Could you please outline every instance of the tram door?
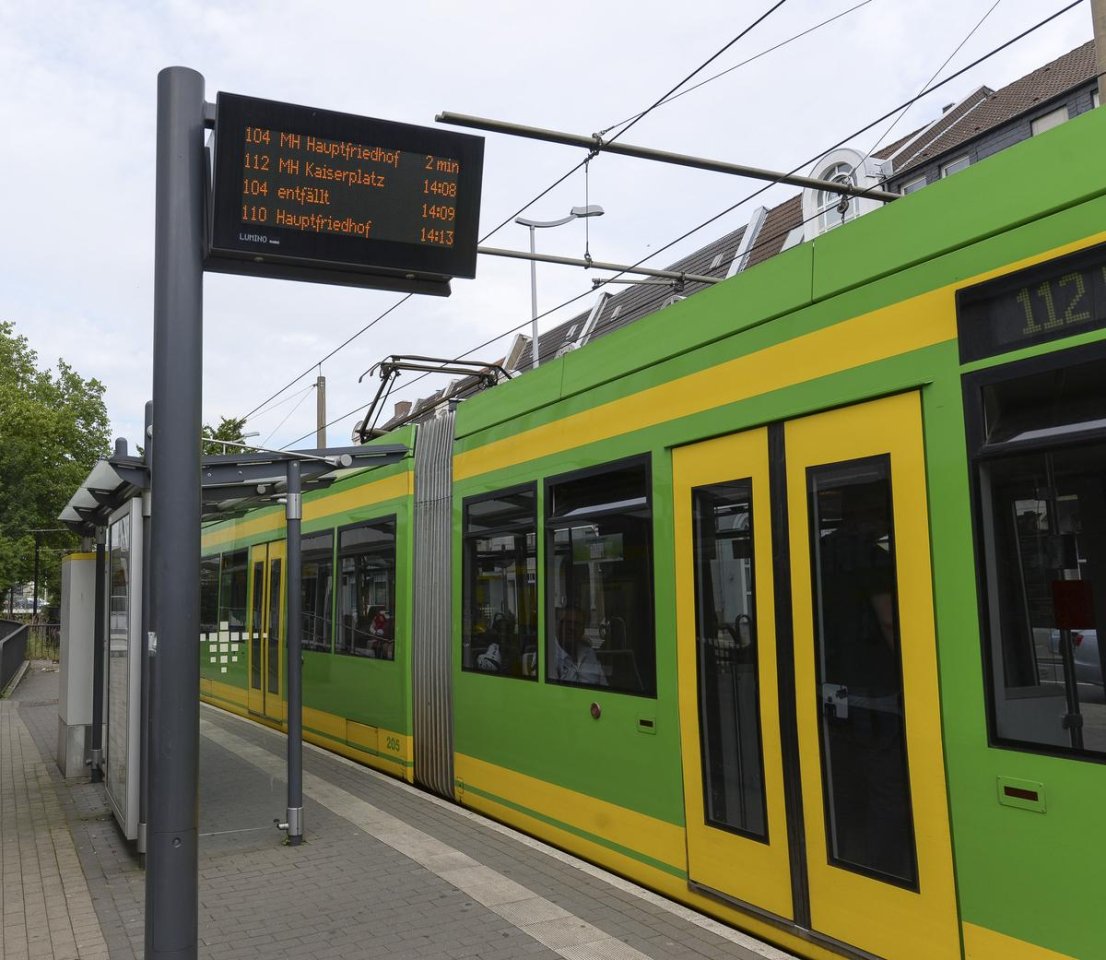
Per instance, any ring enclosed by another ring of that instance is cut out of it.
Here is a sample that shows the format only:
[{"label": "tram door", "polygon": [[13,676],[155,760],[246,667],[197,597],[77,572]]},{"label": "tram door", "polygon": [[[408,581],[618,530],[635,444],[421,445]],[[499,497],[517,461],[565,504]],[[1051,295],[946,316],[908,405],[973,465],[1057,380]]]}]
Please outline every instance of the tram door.
[{"label": "tram door", "polygon": [[284,659],[284,587],[285,545],[283,541],[252,546],[250,556],[250,598],[248,632],[250,639],[248,704],[250,712],[281,723],[285,718],[282,690]]},{"label": "tram door", "polygon": [[920,399],[912,392],[688,446],[674,451],[679,672],[690,881],[765,917],[882,958],[930,960],[960,956],[939,711]]}]

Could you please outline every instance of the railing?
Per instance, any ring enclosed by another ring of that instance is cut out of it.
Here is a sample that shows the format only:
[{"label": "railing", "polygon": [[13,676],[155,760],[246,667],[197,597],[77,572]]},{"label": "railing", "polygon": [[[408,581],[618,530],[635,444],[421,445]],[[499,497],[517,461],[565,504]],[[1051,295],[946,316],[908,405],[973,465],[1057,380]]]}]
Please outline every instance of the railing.
[{"label": "railing", "polygon": [[13,678],[25,659],[28,632],[26,624],[8,620],[0,620],[0,691],[6,688]]},{"label": "railing", "polygon": [[59,661],[60,657],[60,623],[31,623],[28,627],[28,637],[26,651],[26,659]]}]

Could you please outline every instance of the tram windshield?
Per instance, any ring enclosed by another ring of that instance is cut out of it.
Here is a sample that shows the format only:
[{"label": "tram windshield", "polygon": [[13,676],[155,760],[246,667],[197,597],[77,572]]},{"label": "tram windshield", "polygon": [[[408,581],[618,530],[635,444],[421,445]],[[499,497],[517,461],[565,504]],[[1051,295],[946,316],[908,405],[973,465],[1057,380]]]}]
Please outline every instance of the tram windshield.
[{"label": "tram windshield", "polygon": [[[1087,435],[1101,424],[1101,383],[1106,364],[1098,363],[1062,368],[983,389],[989,436],[999,435],[999,450],[1010,454],[986,459],[979,464],[983,539],[997,733],[1001,738],[1095,754],[1106,754],[1106,709],[1104,652],[1098,638],[1099,623],[1106,623],[1106,439]],[[1074,443],[1076,432],[1085,438]]]}]

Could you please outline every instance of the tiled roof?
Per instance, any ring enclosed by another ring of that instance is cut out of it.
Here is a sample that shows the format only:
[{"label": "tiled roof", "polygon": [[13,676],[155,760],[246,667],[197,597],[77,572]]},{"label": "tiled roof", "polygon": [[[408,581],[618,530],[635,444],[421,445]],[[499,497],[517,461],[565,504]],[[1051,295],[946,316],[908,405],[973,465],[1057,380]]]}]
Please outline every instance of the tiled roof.
[{"label": "tiled roof", "polygon": [[982,87],[944,115],[893,160],[895,176],[950,152],[992,129],[1064,94],[1073,88],[1094,78],[1096,74],[1095,52],[1093,40],[997,91]]},{"label": "tiled roof", "polygon": [[[996,92],[983,85],[950,108],[936,120],[872,154],[877,159],[892,159],[894,177],[951,151],[1090,80],[1096,75],[1094,43],[1090,41]],[[670,284],[641,282],[620,290],[604,302],[588,340],[615,331],[661,308],[675,292]],[[791,232],[802,225],[802,194],[797,194],[768,211],[747,252],[745,270],[780,254]],[[669,270],[726,277],[747,229],[744,225],[665,268]],[[551,361],[564,346],[579,341],[595,304],[541,335],[540,361]],[[471,377],[458,382],[448,396],[458,398],[472,394],[482,387],[479,378]],[[428,411],[447,394],[447,388],[417,402],[412,412]],[[532,366],[529,346],[522,351],[516,368],[522,372]],[[687,282],[680,295],[685,297],[705,288],[706,284]],[[613,285],[605,288],[608,293],[615,289]],[[407,418],[392,417],[397,423]]]},{"label": "tiled roof", "polygon": [[802,195],[798,194],[769,210],[762,227],[751,248],[746,270],[780,253],[789,233],[802,223]]},{"label": "tiled roof", "polygon": [[[635,321],[659,308],[675,291],[670,283],[662,281],[658,283],[635,283],[619,290],[605,302],[588,339],[604,335]],[[742,226],[678,261],[662,269],[725,278],[746,228]],[[551,361],[566,344],[579,340],[592,310],[591,307],[541,335],[539,362]],[[706,284],[687,281],[680,296],[687,296],[704,288]],[[525,348],[517,365],[519,370],[529,369],[531,362],[530,348]],[[608,293],[618,289],[614,284],[604,288]]]}]

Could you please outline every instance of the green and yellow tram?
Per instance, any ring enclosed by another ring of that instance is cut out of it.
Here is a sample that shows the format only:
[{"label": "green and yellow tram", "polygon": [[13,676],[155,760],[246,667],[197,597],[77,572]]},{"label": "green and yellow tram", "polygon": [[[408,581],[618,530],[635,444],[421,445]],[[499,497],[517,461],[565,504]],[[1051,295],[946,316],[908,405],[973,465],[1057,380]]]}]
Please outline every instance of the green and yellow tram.
[{"label": "green and yellow tram", "polygon": [[[387,437],[412,451],[403,462],[354,475],[305,500],[303,530],[304,727],[307,738],[481,811],[806,957],[1032,960],[1106,957],[1106,916],[1098,907],[1106,829],[1106,703],[1097,623],[1106,623],[1106,173],[1106,114],[1096,110],[469,400],[432,421]],[[283,510],[271,506],[204,532],[202,695],[212,703],[279,727],[285,721],[282,612]]]}]

